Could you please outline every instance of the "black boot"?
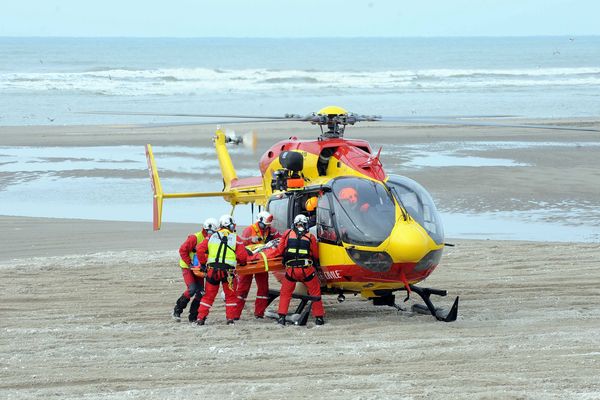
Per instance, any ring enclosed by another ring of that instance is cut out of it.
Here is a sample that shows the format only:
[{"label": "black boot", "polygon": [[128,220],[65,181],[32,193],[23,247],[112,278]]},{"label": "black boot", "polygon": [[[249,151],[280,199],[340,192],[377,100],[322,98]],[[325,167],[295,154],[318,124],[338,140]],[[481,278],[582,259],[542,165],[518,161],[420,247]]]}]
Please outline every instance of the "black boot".
[{"label": "black boot", "polygon": [[201,325],[199,326],[205,325],[206,318],[202,318],[198,319],[194,322],[197,325]]},{"label": "black boot", "polygon": [[181,315],[183,311],[186,307],[190,299],[185,297],[184,295],[181,295],[179,299],[177,301],[172,314],[172,318],[179,323],[181,319]]},{"label": "black boot", "polygon": [[228,319],[227,321],[227,325],[234,325],[235,323],[236,322],[232,319]]},{"label": "black boot", "polygon": [[279,315],[279,319],[278,317],[277,322],[279,325],[285,326],[286,324],[286,316],[284,315]]},{"label": "black boot", "polygon": [[194,322],[197,320],[199,305],[200,305],[201,297],[196,296],[192,301],[190,306],[189,313],[189,322]]},{"label": "black boot", "polygon": [[316,317],[315,320],[315,324],[318,325],[324,325],[325,323],[324,319],[321,315],[320,317]]}]

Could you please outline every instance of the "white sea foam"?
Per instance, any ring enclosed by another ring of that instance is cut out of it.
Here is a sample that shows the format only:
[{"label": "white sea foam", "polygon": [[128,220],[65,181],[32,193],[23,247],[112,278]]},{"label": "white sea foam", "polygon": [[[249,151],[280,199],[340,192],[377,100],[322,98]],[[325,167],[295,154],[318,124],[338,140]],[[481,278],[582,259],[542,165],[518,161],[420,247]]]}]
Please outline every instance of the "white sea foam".
[{"label": "white sea foam", "polygon": [[332,88],[339,90],[385,91],[419,89],[436,89],[449,90],[485,88],[560,86],[600,86],[600,67],[579,67],[572,68],[490,69],[442,69],[363,71],[336,71],[247,69],[170,68],[134,70],[130,69],[110,69],[82,72],[48,72],[0,73],[0,90],[15,91],[58,91],[115,96],[171,95],[220,92],[251,92],[294,91],[309,92]]}]

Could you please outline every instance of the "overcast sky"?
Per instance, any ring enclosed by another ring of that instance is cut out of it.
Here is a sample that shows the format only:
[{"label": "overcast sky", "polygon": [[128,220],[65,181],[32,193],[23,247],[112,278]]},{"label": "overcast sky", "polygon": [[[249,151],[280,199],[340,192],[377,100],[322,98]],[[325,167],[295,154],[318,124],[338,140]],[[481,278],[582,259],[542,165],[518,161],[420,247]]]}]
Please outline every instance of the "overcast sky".
[{"label": "overcast sky", "polygon": [[600,35],[600,1],[594,0],[370,0],[363,1],[343,0],[220,0],[214,1],[184,0],[0,0],[0,36],[124,36],[147,37],[326,37],[387,36],[395,37],[414,36],[509,36],[532,35]]}]

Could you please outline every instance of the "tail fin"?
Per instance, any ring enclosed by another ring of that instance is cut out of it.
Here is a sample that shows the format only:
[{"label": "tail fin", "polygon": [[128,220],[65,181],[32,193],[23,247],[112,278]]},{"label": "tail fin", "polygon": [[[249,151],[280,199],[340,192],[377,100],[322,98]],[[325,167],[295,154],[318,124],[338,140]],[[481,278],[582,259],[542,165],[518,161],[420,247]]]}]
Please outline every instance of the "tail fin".
[{"label": "tail fin", "polygon": [[155,163],[151,145],[148,144],[145,146],[146,150],[146,155],[153,193],[153,230],[158,231],[161,225],[162,214],[163,196],[164,196],[157,169]]}]

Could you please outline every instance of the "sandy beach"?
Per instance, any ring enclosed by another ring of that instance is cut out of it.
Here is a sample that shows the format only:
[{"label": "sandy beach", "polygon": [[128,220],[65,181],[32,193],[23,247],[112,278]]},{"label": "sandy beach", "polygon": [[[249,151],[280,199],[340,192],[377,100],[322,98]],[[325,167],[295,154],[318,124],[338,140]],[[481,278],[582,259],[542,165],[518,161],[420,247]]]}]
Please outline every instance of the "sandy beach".
[{"label": "sandy beach", "polygon": [[[600,399],[600,236],[584,242],[485,240],[485,231],[478,232],[483,240],[445,238],[456,246],[447,248],[437,271],[421,285],[448,290],[449,296],[436,302],[449,307],[454,296],[461,297],[458,321],[451,323],[436,322],[432,317],[401,312],[350,296],[341,304],[333,297],[326,297],[327,325],[278,328],[272,321],[244,318],[234,326],[226,326],[222,301],[217,300],[205,328],[171,321],[169,313],[183,288],[176,249],[196,225],[167,223],[160,232],[152,232],[151,223],[0,216],[0,399],[58,398],[62,399],[183,398],[190,397],[240,399],[290,398],[369,399]],[[401,143],[436,152],[450,144],[489,143],[492,147],[465,146],[464,157],[508,158],[521,164],[514,166],[450,166],[409,169],[407,175],[426,186],[440,208],[461,212],[526,212],[543,207],[553,211],[542,217],[548,222],[600,226],[600,133],[588,132],[545,131],[499,128],[363,125],[348,130],[348,137],[368,139],[375,150],[382,146],[382,160],[389,172],[405,174],[406,156],[393,147]],[[209,142],[213,127],[73,126],[0,127],[0,146],[43,146],[192,145],[199,140]],[[302,125],[275,124],[259,128],[259,154],[274,141],[293,136],[313,138],[315,130]],[[25,177],[5,171],[0,176],[0,206],[3,190]],[[600,128],[598,120],[531,121]],[[255,167],[258,155],[236,157],[235,166]],[[499,142],[524,142],[544,145],[505,148]],[[110,174],[106,171],[78,171],[79,176]],[[409,310],[416,298],[403,305]]]}]

